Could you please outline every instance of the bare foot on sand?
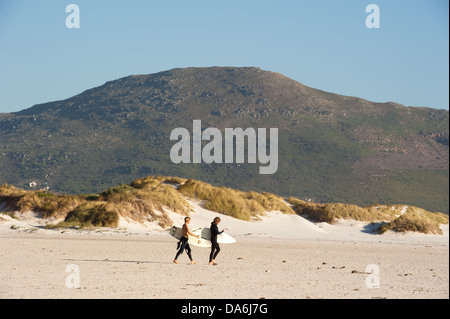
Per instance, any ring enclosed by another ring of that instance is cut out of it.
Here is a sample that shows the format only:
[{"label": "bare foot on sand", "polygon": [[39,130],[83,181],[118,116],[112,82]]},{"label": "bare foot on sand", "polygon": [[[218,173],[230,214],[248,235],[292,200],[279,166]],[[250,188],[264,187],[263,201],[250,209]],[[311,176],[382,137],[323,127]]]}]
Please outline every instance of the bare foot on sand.
[{"label": "bare foot on sand", "polygon": [[178,261],[176,260],[174,260],[173,263],[178,264]]},{"label": "bare foot on sand", "polygon": [[209,262],[208,266],[209,265],[217,265],[217,263],[213,262]]},{"label": "bare foot on sand", "polygon": [[197,262],[195,261],[191,261],[191,264],[197,264]]}]

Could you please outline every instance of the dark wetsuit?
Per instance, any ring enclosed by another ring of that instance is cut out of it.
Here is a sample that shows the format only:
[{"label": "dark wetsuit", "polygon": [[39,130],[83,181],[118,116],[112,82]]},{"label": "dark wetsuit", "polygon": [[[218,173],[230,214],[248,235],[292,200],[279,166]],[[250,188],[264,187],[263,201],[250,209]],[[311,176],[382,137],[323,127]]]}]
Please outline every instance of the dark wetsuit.
[{"label": "dark wetsuit", "polygon": [[220,247],[218,243],[217,242],[217,236],[223,232],[224,231],[219,232],[217,225],[213,222],[212,221],[210,229],[211,231],[211,241],[212,245],[211,250],[210,257],[209,261],[212,262],[213,259],[215,259],[220,251]]},{"label": "dark wetsuit", "polygon": [[182,236],[179,243],[181,244],[179,249],[176,255],[175,260],[177,260],[180,255],[186,250],[188,256],[191,261],[193,260],[192,258],[190,244],[189,246],[188,239],[187,229],[186,225],[183,225],[183,235],[185,236]]}]

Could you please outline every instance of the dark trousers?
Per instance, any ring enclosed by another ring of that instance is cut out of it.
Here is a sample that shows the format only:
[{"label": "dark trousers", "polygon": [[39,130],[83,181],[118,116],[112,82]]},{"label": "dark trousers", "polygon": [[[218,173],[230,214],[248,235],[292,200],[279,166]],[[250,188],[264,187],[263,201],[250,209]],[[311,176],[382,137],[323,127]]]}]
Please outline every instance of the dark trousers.
[{"label": "dark trousers", "polygon": [[211,250],[209,262],[210,262],[217,257],[217,256],[220,251],[220,247],[217,241],[212,241],[212,245]]},{"label": "dark trousers", "polygon": [[177,260],[180,255],[186,250],[186,252],[190,260],[192,261],[191,249],[188,242],[188,238],[184,237],[183,237],[180,239],[181,245],[176,255],[175,260]]}]

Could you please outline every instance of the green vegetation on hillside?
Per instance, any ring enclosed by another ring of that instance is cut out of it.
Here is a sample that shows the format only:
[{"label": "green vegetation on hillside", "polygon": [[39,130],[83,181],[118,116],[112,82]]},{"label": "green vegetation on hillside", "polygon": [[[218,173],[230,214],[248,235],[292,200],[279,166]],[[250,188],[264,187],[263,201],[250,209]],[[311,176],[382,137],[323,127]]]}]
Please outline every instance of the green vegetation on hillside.
[{"label": "green vegetation on hillside", "polygon": [[[29,189],[30,182],[36,182],[39,187],[66,194],[95,193],[148,175],[176,175],[244,191],[268,192],[321,202],[337,202],[366,206],[375,203],[391,205],[399,202],[433,211],[449,212],[449,148],[449,112],[445,110],[407,107],[393,103],[376,103],[355,97],[343,96],[311,88],[277,73],[262,70],[258,68],[212,67],[176,69],[154,74],[130,76],[111,81],[64,100],[36,105],[20,112],[0,115],[0,175],[3,182]],[[224,128],[279,128],[279,162],[277,174],[261,176],[258,172],[258,164],[172,164],[169,155],[174,142],[170,140],[170,132],[177,127],[192,129],[192,119],[202,120],[202,128],[215,127],[223,132]],[[236,213],[249,217],[251,213],[238,212],[236,207]]]}]

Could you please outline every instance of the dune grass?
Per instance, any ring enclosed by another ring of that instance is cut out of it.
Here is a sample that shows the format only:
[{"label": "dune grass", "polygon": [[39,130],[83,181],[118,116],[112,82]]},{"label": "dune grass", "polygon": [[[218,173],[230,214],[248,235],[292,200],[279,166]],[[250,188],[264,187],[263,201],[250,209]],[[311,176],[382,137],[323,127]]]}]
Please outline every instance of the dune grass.
[{"label": "dune grass", "polygon": [[381,226],[378,230],[380,234],[384,233],[389,230],[392,230],[396,232],[408,232],[408,231],[425,233],[442,234],[442,230],[439,228],[439,224],[431,221],[424,218],[421,218],[417,216],[407,215],[402,215],[392,221]]},{"label": "dune grass", "polygon": [[57,194],[45,191],[27,191],[5,184],[0,187],[0,201],[4,201],[15,210],[22,212],[31,211],[41,213],[44,218],[51,218],[49,217],[59,218],[64,217],[67,213],[86,201],[86,199],[77,195],[73,195]]},{"label": "dune grass", "polygon": [[80,205],[73,210],[69,212],[65,218],[65,220],[55,225],[47,225],[47,228],[51,229],[56,228],[65,228],[74,227],[81,228],[110,227],[114,228],[118,226],[119,219],[119,215],[116,209],[111,204],[100,201],[90,201]]},{"label": "dune grass", "polygon": [[426,233],[443,234],[440,228],[440,224],[449,224],[449,216],[442,213],[433,213],[413,206],[393,205],[389,206],[385,205],[375,205],[367,207],[361,207],[354,205],[337,203],[331,204],[319,204],[306,202],[296,198],[290,197],[287,201],[292,204],[295,210],[298,214],[316,222],[326,222],[331,224],[335,223],[337,219],[349,219],[370,222],[384,222],[378,229],[378,233],[383,233],[388,230],[392,230],[398,232],[405,232],[409,231]]},{"label": "dune grass", "polygon": [[380,209],[376,206],[366,207],[361,207],[352,204],[334,203],[321,204],[317,203],[306,202],[296,198],[291,197],[288,198],[288,202],[293,205],[294,210],[300,215],[304,216],[311,220],[318,222],[326,222],[331,224],[335,223],[337,219],[352,219],[354,220],[371,222],[391,220],[395,216],[396,210],[386,209]]},{"label": "dune grass", "polygon": [[243,198],[238,191],[223,187],[214,187],[207,183],[190,179],[178,188],[179,192],[184,195],[196,199],[205,200],[205,208],[215,212],[227,215],[244,220],[250,220],[250,217],[258,212],[262,211],[256,203],[251,203]]},{"label": "dune grass", "polygon": [[[147,177],[143,179],[133,181],[130,185],[123,184],[108,189],[98,194],[64,195],[41,191],[27,191],[5,184],[0,187],[0,202],[6,202],[10,210],[20,212],[31,211],[42,214],[42,218],[53,218],[58,219],[65,218],[61,223],[48,225],[48,228],[73,227],[117,227],[119,216],[141,222],[149,221],[156,222],[162,227],[170,226],[173,222],[165,211],[167,209],[186,216],[190,213],[191,207],[182,195],[172,186],[162,182],[163,178]],[[183,179],[168,177],[168,183],[179,182]]]},{"label": "dune grass", "polygon": [[215,187],[207,183],[195,180],[189,179],[177,189],[184,195],[196,199],[204,200],[206,209],[247,221],[254,217],[262,215],[267,211],[279,210],[285,213],[295,213],[283,199],[276,195],[269,193],[245,192],[224,187]]},{"label": "dune grass", "polygon": [[166,209],[185,216],[189,215],[192,209],[184,197],[172,186],[165,183],[163,179],[158,180],[151,176],[141,179],[135,180],[129,185],[121,185],[120,189],[108,190],[102,193],[102,197],[109,202],[115,204],[121,216],[130,218],[139,222],[150,221],[157,221],[162,228],[172,225],[172,221],[165,211]]},{"label": "dune grass", "polygon": [[267,211],[280,211],[286,214],[298,214],[316,222],[334,223],[339,219],[349,219],[368,222],[382,222],[378,233],[383,233],[389,230],[400,232],[413,231],[427,233],[442,234],[440,224],[449,224],[449,216],[442,213],[433,213],[413,206],[393,205],[376,205],[365,207],[350,204],[334,203],[311,203],[292,197],[286,199],[271,193],[246,192],[224,187],[216,187],[201,181],[170,176],[149,176],[110,188],[98,194],[87,194],[73,195],[57,194],[46,191],[27,191],[5,184],[0,186],[0,203],[5,201],[10,213],[32,211],[42,214],[42,218],[65,219],[61,222],[46,226],[50,228],[71,227],[83,228],[90,227],[117,227],[120,217],[142,222],[156,222],[163,228],[170,226],[174,223],[169,216],[167,210],[186,216],[193,210],[186,199],[187,197],[204,201],[204,207],[212,211],[244,220],[257,219]]},{"label": "dune grass", "polygon": [[442,231],[440,228],[440,224],[449,224],[449,216],[442,213],[432,213],[428,211],[415,207],[409,205],[406,210],[402,215],[398,216],[389,222],[384,224],[380,227],[378,231],[382,234],[389,230],[400,232],[405,232],[409,231],[418,232],[429,234],[438,234],[442,235]]},{"label": "dune grass", "polygon": [[151,201],[155,206],[155,208],[161,211],[164,207],[182,215],[188,215],[192,209],[184,197],[177,191],[175,187],[167,184],[176,184],[179,182],[174,182],[172,177],[168,178],[171,181],[167,181],[160,177],[155,178],[151,177],[147,177],[143,179],[133,181],[131,184],[135,190],[134,194],[138,199]]}]

